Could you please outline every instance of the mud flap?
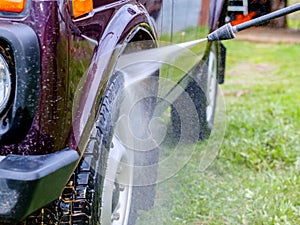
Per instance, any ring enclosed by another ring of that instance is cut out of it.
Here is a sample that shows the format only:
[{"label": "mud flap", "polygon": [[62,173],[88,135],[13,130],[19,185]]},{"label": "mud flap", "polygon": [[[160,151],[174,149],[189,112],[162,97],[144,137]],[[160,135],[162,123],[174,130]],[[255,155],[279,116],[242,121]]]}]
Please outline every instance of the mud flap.
[{"label": "mud flap", "polygon": [[219,65],[219,78],[218,80],[219,84],[223,84],[225,80],[225,76],[226,60],[226,47],[222,44],[224,43],[220,42],[220,48],[219,61],[218,59]]}]

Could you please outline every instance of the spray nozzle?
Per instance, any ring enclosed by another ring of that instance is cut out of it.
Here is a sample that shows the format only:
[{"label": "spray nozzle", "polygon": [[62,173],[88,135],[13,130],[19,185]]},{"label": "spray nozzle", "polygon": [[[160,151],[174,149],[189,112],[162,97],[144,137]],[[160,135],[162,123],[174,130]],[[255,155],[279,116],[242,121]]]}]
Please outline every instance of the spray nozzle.
[{"label": "spray nozzle", "polygon": [[218,29],[214,31],[207,36],[208,41],[225,40],[231,39],[235,38],[235,32],[231,24],[229,23],[222,26]]}]

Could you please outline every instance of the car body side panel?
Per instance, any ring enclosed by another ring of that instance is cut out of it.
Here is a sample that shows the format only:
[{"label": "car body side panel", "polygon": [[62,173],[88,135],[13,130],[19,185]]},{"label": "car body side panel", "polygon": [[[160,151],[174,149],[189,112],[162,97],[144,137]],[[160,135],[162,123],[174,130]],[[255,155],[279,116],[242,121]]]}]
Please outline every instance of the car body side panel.
[{"label": "car body side panel", "polygon": [[225,0],[213,0],[215,1],[211,1],[210,6],[210,16],[209,21],[210,31],[215,30],[217,27],[218,29],[218,23],[220,19],[222,12],[223,8],[225,5]]},{"label": "car body side panel", "polygon": [[[72,22],[68,17],[68,12],[66,8],[62,8],[59,14],[59,4],[55,1],[32,1],[30,14],[21,21],[32,27],[36,32],[40,43],[41,55],[41,69],[40,90],[38,104],[35,116],[30,130],[25,139],[18,143],[10,145],[0,145],[0,153],[5,156],[7,153],[24,154],[45,154],[62,149],[69,145],[75,148],[88,121],[95,106],[94,104],[101,87],[105,84],[104,74],[107,73],[112,53],[116,45],[120,43],[135,26],[142,23],[148,23],[150,28],[152,23],[144,7],[134,1],[116,1],[116,3],[108,6],[96,8],[92,17],[88,16]],[[74,24],[87,36],[100,42],[98,46],[93,45],[81,37],[75,35],[74,30],[70,29],[70,24]],[[74,97],[80,98],[80,102],[75,102],[81,104],[80,115],[75,112],[72,116],[72,109],[74,105]],[[84,86],[85,92],[77,92]],[[79,132],[74,136],[73,128]],[[72,127],[78,122],[78,127]]]},{"label": "car body side panel", "polygon": [[[206,36],[210,30],[216,29],[221,13],[223,5],[226,0],[192,0],[188,2],[188,4],[186,0],[163,0],[165,1],[159,0],[161,1],[154,1],[156,6],[160,6],[160,10],[159,13],[156,13],[156,18],[157,28],[160,35],[168,36],[168,41],[173,42],[176,33],[185,31],[187,29],[195,28],[199,26],[198,21],[202,14],[201,13],[202,10],[209,10],[209,22],[206,26],[207,29],[200,32],[194,32],[195,34],[193,37],[194,39],[201,38]],[[202,8],[203,1],[208,1],[210,8],[206,9]],[[179,41],[185,41],[184,37]],[[143,1],[147,3],[147,0]],[[156,8],[153,5],[152,8]],[[175,42],[179,42],[176,39]]]}]

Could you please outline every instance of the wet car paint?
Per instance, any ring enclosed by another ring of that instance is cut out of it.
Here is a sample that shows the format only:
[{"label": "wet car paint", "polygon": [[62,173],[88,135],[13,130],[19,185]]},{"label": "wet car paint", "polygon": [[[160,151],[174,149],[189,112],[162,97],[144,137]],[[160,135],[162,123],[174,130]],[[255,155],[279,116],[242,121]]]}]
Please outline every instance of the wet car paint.
[{"label": "wet car paint", "polygon": [[[94,16],[86,19],[81,19],[75,22],[76,26],[87,36],[99,41],[99,46],[94,46],[82,38],[74,35],[74,32],[69,28],[72,21],[68,20],[64,21],[60,16],[57,2],[49,1],[31,1],[31,10],[23,22],[30,25],[35,30],[40,41],[41,55],[41,78],[39,98],[36,114],[31,127],[24,140],[19,143],[1,146],[1,154],[4,155],[9,153],[24,154],[44,154],[61,149],[69,145],[74,148],[77,148],[77,142],[82,134],[83,130],[74,137],[72,118],[72,113],[73,101],[75,93],[78,89],[78,85],[81,79],[85,76],[86,85],[89,92],[83,95],[84,103],[82,103],[83,110],[82,117],[85,124],[95,99],[94,93],[98,93],[100,85],[103,85],[103,75],[110,57],[107,55],[101,60],[102,55],[112,51],[117,44],[121,42],[135,25],[148,20],[149,22],[149,17],[141,6],[122,1],[112,5],[100,8],[96,11]],[[63,16],[68,17],[68,12],[66,8]],[[97,79],[96,84],[94,79]]]},{"label": "wet car paint", "polygon": [[[84,132],[89,130],[89,127],[97,105],[95,102],[98,98],[110,74],[111,65],[116,63],[110,60],[114,57],[112,50],[126,39],[126,36],[138,26],[145,24],[155,38],[156,30],[153,17],[151,20],[148,10],[157,17],[159,9],[164,6],[164,2],[158,1],[126,1],[109,1],[105,2],[97,1],[96,7],[92,13],[75,20],[71,19],[66,5],[55,1],[30,1],[30,9],[25,17],[19,18],[0,18],[5,22],[13,21],[26,24],[34,29],[40,42],[41,56],[41,62],[40,89],[37,110],[30,129],[22,141],[13,144],[0,146],[1,156],[9,153],[24,154],[44,154],[68,147],[76,149],[79,143],[85,143],[81,140]],[[74,25],[85,35],[98,41],[98,46],[93,45],[74,32]],[[216,1],[214,12],[215,16],[219,16],[222,8],[216,6],[222,5],[223,1]],[[74,96],[79,107],[74,110]],[[216,26],[216,21],[212,20],[211,27]],[[179,18],[180,10],[175,16]]]},{"label": "wet car paint", "polygon": [[[38,90],[38,101],[36,111],[30,128],[22,140],[12,144],[0,143],[0,155],[6,155],[10,153],[21,155],[46,155],[52,152],[59,153],[61,149],[70,148],[82,152],[85,148],[100,102],[101,96],[111,75],[118,57],[122,52],[122,48],[115,47],[125,45],[132,40],[141,40],[145,38],[151,42],[153,47],[158,36],[156,32],[162,18],[161,7],[170,10],[167,5],[163,5],[168,1],[136,1],[132,0],[108,1],[96,1],[94,11],[79,18],[71,18],[66,2],[60,1],[43,1],[33,0],[28,2],[29,6],[25,14],[18,17],[1,17],[0,21],[4,23],[22,23],[32,28],[36,33],[39,43],[41,57],[40,70],[40,84]],[[180,17],[183,10],[177,10],[174,14],[173,26]],[[160,34],[171,32],[170,38],[178,29],[173,29],[160,30]],[[97,45],[84,38],[82,34],[96,41]],[[138,37],[139,31],[143,32],[144,36]],[[64,171],[64,175],[69,176],[71,172]],[[22,156],[20,156],[20,162],[24,162]],[[174,7],[183,4],[183,0],[179,5],[174,4]],[[24,196],[30,196],[26,191]],[[74,168],[74,161],[70,167]],[[213,11],[217,16],[219,12]],[[222,0],[217,2],[222,5]],[[192,26],[198,26],[195,22]],[[202,50],[201,54],[206,53]],[[178,2],[173,0],[172,3]]]}]

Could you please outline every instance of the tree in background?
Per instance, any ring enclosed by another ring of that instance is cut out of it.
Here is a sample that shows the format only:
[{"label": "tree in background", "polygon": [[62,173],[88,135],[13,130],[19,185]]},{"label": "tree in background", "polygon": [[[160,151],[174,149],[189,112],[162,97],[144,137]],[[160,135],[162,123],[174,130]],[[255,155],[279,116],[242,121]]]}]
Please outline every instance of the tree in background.
[{"label": "tree in background", "polygon": [[[287,21],[286,16],[281,16],[283,17],[280,17],[271,21],[270,22],[269,26],[276,28],[286,28],[287,26]],[[271,12],[275,11],[279,9],[281,9],[287,6],[287,0],[271,0],[271,4],[270,6]]]}]

